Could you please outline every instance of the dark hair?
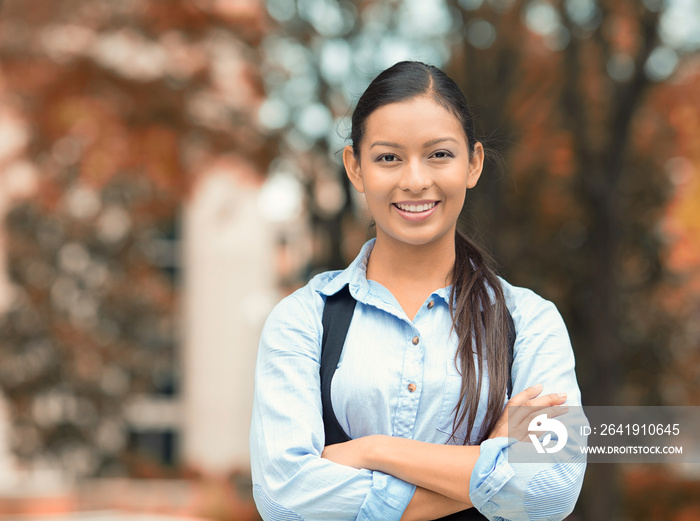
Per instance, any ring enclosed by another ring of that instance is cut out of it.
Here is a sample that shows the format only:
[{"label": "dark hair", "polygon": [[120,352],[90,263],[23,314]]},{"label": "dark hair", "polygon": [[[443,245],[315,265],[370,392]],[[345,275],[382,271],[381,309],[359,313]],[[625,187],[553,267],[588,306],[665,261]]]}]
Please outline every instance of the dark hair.
[{"label": "dark hair", "polygon": [[[508,336],[509,326],[503,289],[487,255],[458,229],[455,235],[455,261],[452,273],[452,287],[449,306],[453,324],[458,336],[458,348],[454,359],[462,376],[460,396],[453,424],[453,436],[465,420],[467,425],[465,443],[470,440],[480,399],[484,370],[488,368],[489,383],[487,412],[477,439],[479,444],[488,437],[502,413],[509,373],[508,354]],[[438,68],[418,62],[402,61],[381,72],[370,84],[360,98],[353,113],[351,136],[354,155],[359,159],[367,118],[377,109],[391,103],[405,101],[421,96],[429,96],[457,117],[466,135],[470,155],[474,150],[476,141],[473,118],[464,95],[454,81]]]}]

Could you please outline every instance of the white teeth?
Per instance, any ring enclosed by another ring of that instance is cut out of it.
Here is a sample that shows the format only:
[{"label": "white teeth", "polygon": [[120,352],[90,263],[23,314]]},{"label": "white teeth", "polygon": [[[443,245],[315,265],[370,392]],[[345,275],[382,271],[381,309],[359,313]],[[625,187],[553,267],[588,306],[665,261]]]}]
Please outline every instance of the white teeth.
[{"label": "white teeth", "polygon": [[397,203],[396,204],[397,207],[404,211],[411,212],[423,212],[428,210],[434,207],[438,203],[436,202],[420,205],[409,205]]}]

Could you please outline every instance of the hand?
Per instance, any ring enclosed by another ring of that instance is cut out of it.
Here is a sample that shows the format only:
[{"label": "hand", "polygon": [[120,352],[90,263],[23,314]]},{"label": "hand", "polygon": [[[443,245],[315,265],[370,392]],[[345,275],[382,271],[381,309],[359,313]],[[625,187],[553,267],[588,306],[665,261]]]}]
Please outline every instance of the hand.
[{"label": "hand", "polygon": [[[527,437],[529,422],[540,414],[546,413],[549,418],[567,413],[568,407],[560,405],[566,401],[566,393],[555,393],[539,396],[542,390],[542,385],[538,384],[524,390],[511,398],[488,439],[499,437],[509,437],[524,441]],[[511,410],[509,419],[509,406],[527,406]]]},{"label": "hand", "polygon": [[364,468],[368,468],[369,456],[379,436],[375,435],[355,439],[349,441],[326,446],[323,451],[321,457],[337,463],[359,469]]}]

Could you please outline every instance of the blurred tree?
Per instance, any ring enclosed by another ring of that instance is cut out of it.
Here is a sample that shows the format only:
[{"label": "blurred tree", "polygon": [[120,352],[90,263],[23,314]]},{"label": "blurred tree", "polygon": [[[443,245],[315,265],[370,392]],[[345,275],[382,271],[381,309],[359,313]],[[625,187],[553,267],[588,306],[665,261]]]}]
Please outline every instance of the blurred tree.
[{"label": "blurred tree", "polygon": [[256,50],[267,20],[261,2],[228,4],[193,0],[121,2],[98,0],[4,1],[0,21],[0,84],[3,106],[10,107],[28,123],[28,145],[22,160],[37,172],[37,195],[12,207],[5,220],[9,269],[16,297],[9,311],[0,318],[0,387],[9,401],[14,428],[14,449],[26,462],[57,461],[70,476],[124,472],[126,433],[124,405],[136,394],[177,392],[178,213],[184,196],[210,161],[228,153],[265,173],[271,144],[262,139],[253,111],[261,99]]},{"label": "blurred tree", "polygon": [[685,326],[678,329],[670,346],[674,359],[673,370],[664,371],[664,392],[672,403],[700,404],[700,388],[696,385],[700,378],[700,270],[700,168],[700,114],[697,110],[700,100],[700,67],[688,68],[680,79],[658,93],[654,100],[656,110],[667,115],[676,135],[676,154],[665,166],[676,193],[669,205],[661,227],[669,239],[669,244],[662,257],[664,264],[681,278],[682,285],[674,292],[661,295],[669,309],[680,315],[690,314]]}]

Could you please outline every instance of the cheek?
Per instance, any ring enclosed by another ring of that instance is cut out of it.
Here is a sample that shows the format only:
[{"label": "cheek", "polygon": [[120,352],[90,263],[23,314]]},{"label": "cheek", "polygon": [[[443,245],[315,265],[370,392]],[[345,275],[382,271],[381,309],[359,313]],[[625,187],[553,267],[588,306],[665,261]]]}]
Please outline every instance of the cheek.
[{"label": "cheek", "polygon": [[466,188],[462,188],[462,190],[458,192],[454,199],[455,204],[458,208],[458,212],[463,207],[465,202],[466,196]]},{"label": "cheek", "polygon": [[386,183],[382,183],[373,177],[367,176],[364,181],[365,196],[368,201],[371,201],[375,204],[384,203],[388,204],[391,193],[391,187]]},{"label": "cheek", "polygon": [[386,219],[390,212],[389,204],[386,198],[379,197],[375,194],[369,195],[365,194],[366,198],[366,203],[367,209],[374,220],[380,222]]},{"label": "cheek", "polygon": [[461,208],[465,201],[467,189],[466,175],[462,176],[461,174],[453,177],[451,182],[447,182],[443,184],[443,191],[444,191],[448,201],[453,206],[457,206]]}]

